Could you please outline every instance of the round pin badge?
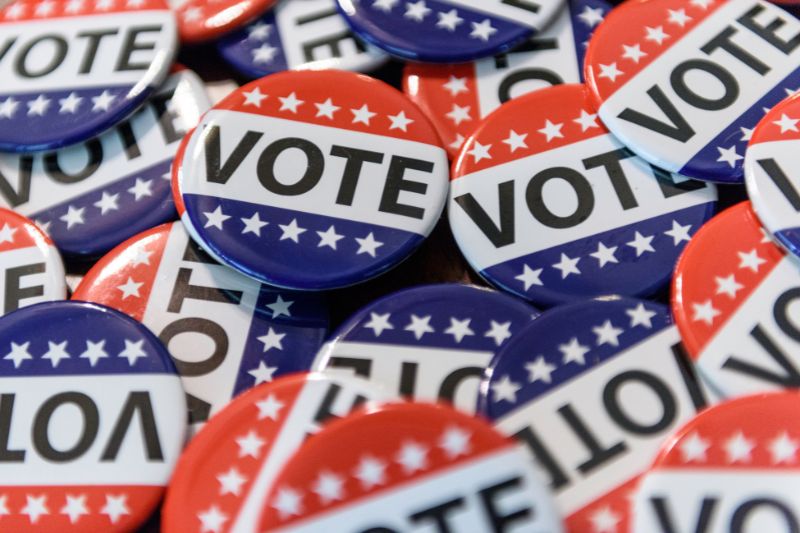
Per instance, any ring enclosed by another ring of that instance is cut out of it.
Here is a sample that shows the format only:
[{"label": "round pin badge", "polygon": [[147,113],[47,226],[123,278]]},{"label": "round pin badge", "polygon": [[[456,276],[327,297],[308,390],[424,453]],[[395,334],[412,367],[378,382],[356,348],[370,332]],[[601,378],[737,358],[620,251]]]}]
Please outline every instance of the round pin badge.
[{"label": "round pin badge", "polygon": [[483,118],[506,101],[538,89],[565,83],[578,83],[582,81],[582,68],[585,47],[594,29],[612,6],[603,0],[568,0],[552,23],[509,53],[464,64],[440,65],[416,63],[407,63],[403,72],[403,90],[426,114],[435,126],[451,157],[455,157],[463,144]]},{"label": "round pin badge", "polygon": [[158,506],[184,443],[186,424],[186,406],[180,380],[165,348],[149,330],[136,321],[112,309],[88,303],[67,301],[38,304],[10,313],[0,320],[0,409],[3,428],[2,503],[4,531],[132,531],[145,522]]},{"label": "round pin badge", "polygon": [[797,459],[800,446],[800,427],[796,415],[800,402],[800,393],[787,391],[739,398],[713,407],[700,414],[669,439],[652,467],[642,479],[633,499],[633,533],[666,533],[672,531],[732,531],[744,533],[767,532],[792,532],[800,530],[800,467]]},{"label": "round pin badge", "polygon": [[0,150],[16,152],[53,149],[84,141],[112,127],[137,109],[165,79],[178,48],[174,16],[163,0],[45,0],[39,1],[17,0],[0,9],[0,39],[3,43],[0,70],[4,81],[0,93]]},{"label": "round pin badge", "polygon": [[0,289],[0,298],[2,302],[2,315],[23,307],[38,303],[65,299],[67,295],[65,271],[61,258],[51,239],[29,219],[11,210],[0,208],[0,268],[3,272],[4,283]]},{"label": "round pin badge", "polygon": [[677,264],[672,294],[672,311],[688,352],[704,378],[724,397],[729,397],[800,385],[800,327],[795,314],[796,301],[800,296],[800,270],[794,260],[773,242],[760,224],[748,201],[723,211],[704,226],[687,247]]},{"label": "round pin badge", "polygon": [[742,183],[745,148],[753,129],[765,112],[800,86],[800,69],[795,66],[800,59],[800,21],[779,7],[766,1],[742,0],[656,0],[651,2],[628,2],[613,11],[594,34],[586,53],[585,76],[599,110],[599,116],[612,133],[641,157],[659,167],[697,179],[728,183]]},{"label": "round pin badge", "polygon": [[454,410],[446,405],[398,403],[374,407],[331,423],[309,440],[286,464],[275,480],[263,507],[259,531],[306,532],[334,529],[344,523],[353,531],[376,531],[387,532],[435,529],[442,531],[481,531],[504,530],[562,532],[562,525],[552,505],[552,501],[535,468],[514,443],[494,430],[484,421]]},{"label": "round pin badge", "polygon": [[278,0],[169,0],[175,13],[181,43],[189,45],[196,44],[216,39],[243,26],[272,8]]},{"label": "round pin badge", "polygon": [[367,72],[380,66],[388,60],[389,56],[373,47],[365,44],[352,33],[336,7],[336,0],[296,0],[281,3],[247,26],[220,39],[217,44],[221,56],[232,66],[247,77],[256,78],[291,69],[334,69]]},{"label": "round pin badge", "polygon": [[318,353],[313,368],[320,371],[351,373],[378,383],[401,396],[420,400],[445,401],[466,412],[473,412],[477,402],[479,382],[485,368],[497,351],[538,314],[536,310],[519,299],[491,290],[468,285],[443,284],[417,287],[400,291],[376,301],[361,310],[340,326]]},{"label": "round pin badge", "polygon": [[262,531],[258,526],[258,520],[269,490],[280,469],[305,440],[331,419],[342,417],[365,403],[392,399],[387,392],[363,380],[345,376],[328,376],[320,374],[296,374],[254,388],[240,395],[208,422],[190,442],[178,463],[168,489],[162,513],[162,526],[164,533],[192,531],[255,533]]},{"label": "round pin badge", "polygon": [[293,294],[267,287],[211,259],[190,238],[180,221],[151,229],[123,243],[104,257],[86,274],[73,295],[73,299],[97,302],[119,310],[139,320],[159,337],[169,350],[186,391],[190,422],[195,430],[234,396],[251,387],[288,373],[308,370],[327,333],[327,306],[321,298],[313,294]]},{"label": "round pin badge", "polygon": [[677,257],[693,233],[712,215],[717,199],[716,187],[657,169],[638,158],[606,130],[593,111],[583,84],[566,84],[536,91],[509,101],[486,118],[466,142],[453,166],[448,213],[455,240],[471,266],[490,283],[545,306],[601,295],[649,296],[668,283]]},{"label": "round pin badge", "polygon": [[35,220],[48,234],[62,253],[71,256],[98,256],[130,237],[154,226],[176,218],[170,183],[170,167],[177,148],[186,131],[195,126],[200,116],[210,105],[201,80],[191,71],[183,69],[173,73],[136,113],[97,138],[53,152],[30,154],[0,154],[0,206],[11,208]]},{"label": "round pin badge", "polygon": [[572,303],[545,312],[502,348],[486,372],[478,413],[486,417],[503,433],[515,437],[533,460],[543,467],[568,531],[575,533],[605,533],[609,531],[628,531],[629,515],[628,498],[641,474],[646,471],[666,437],[706,404],[703,396],[687,366],[677,329],[672,325],[667,307],[626,297]]},{"label": "round pin badge", "polygon": [[173,187],[179,214],[203,247],[221,262],[265,283],[290,289],[319,290],[352,285],[381,274],[407,257],[433,229],[445,204],[448,185],[448,160],[428,119],[402,93],[375,79],[344,71],[288,71],[263,78],[238,89],[206,113],[188,141]]},{"label": "round pin badge", "polygon": [[339,8],[354,31],[366,41],[401,59],[426,62],[453,63],[468,61],[505,52],[546,27],[564,4],[564,0],[422,0],[403,2],[399,0],[337,0]]},{"label": "round pin badge", "polygon": [[797,150],[800,146],[800,104],[796,95],[784,100],[767,113],[754,130],[745,155],[745,181],[752,206],[761,222],[778,243],[795,255],[800,255],[800,176],[795,170],[792,150]]}]

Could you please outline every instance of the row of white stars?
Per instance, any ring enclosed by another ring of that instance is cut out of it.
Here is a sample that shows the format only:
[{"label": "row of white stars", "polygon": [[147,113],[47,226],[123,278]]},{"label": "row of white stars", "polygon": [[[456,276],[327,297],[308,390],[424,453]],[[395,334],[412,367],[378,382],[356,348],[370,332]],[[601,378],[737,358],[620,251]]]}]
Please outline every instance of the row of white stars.
[{"label": "row of white stars", "polygon": [[[72,359],[73,355],[67,351],[68,340],[58,342],[48,341],[48,350],[39,358],[51,361],[52,368],[57,368],[60,362],[65,359]],[[94,367],[100,359],[111,357],[105,349],[106,339],[96,341],[86,340],[86,349],[77,357],[81,359],[88,359],[90,366]],[[35,359],[29,352],[30,340],[20,344],[14,342],[10,342],[10,350],[2,359],[11,361],[14,365],[17,370],[25,361]],[[126,358],[130,366],[134,366],[138,359],[148,355],[143,348],[144,340],[133,341],[124,338],[125,348],[116,357]]]},{"label": "row of white stars", "polygon": [[[417,22],[423,22],[433,10],[428,7],[425,0],[419,0],[415,2],[408,1],[404,2],[405,6],[404,18]],[[438,19],[435,27],[451,32],[455,32],[458,27],[464,23],[464,20],[455,8],[447,12],[442,11],[436,12]],[[469,37],[486,42],[499,30],[492,26],[490,19],[485,19],[479,23],[470,22],[471,29]],[[374,0],[372,8],[389,14],[401,0]]]},{"label": "row of white stars", "polygon": [[[57,5],[61,3],[51,0],[44,0],[34,5],[33,17],[47,17],[53,14]],[[24,16],[27,8],[30,4],[18,1],[11,4],[5,12],[4,19],[16,20]],[[84,0],[71,0],[65,3],[64,12],[68,14],[78,14],[86,8]],[[116,0],[96,0],[93,2],[94,10],[99,11],[107,11],[117,7]],[[125,6],[129,8],[137,8],[141,7],[145,4],[145,0],[125,0]]]},{"label": "row of white stars", "polygon": [[[20,508],[19,514],[27,515],[31,524],[36,524],[42,516],[52,514],[47,503],[47,495],[36,495],[26,494],[26,505]],[[130,510],[126,504],[127,496],[123,494],[119,495],[105,494],[105,505],[96,512],[107,515],[112,524],[116,524],[123,515],[130,515]],[[73,496],[68,494],[65,498],[65,505],[57,512],[68,516],[71,524],[77,524],[82,516],[92,514],[86,503],[86,495]],[[0,495],[0,516],[12,514],[7,505],[7,495]]]},{"label": "row of white stars", "polygon": [[[370,232],[364,237],[353,237],[359,246],[356,255],[367,254],[374,258],[377,254],[377,250],[385,243],[375,240],[374,232]],[[317,248],[327,247],[337,251],[338,242],[347,236],[336,232],[335,225],[330,225],[326,231],[315,231],[319,238]],[[240,234],[252,233],[259,237],[261,236],[261,229],[270,223],[261,219],[257,211],[251,217],[247,218],[239,218],[244,225]],[[296,217],[288,225],[279,224],[282,234],[279,241],[290,240],[299,244],[301,234],[308,230],[298,225]],[[224,222],[232,217],[222,212],[221,205],[212,212],[203,212],[207,220],[203,228],[209,228],[213,227],[223,231]]]},{"label": "row of white stars", "polygon": [[[565,279],[572,274],[581,275],[582,273],[578,266],[581,256],[571,257],[561,252],[560,261],[551,266],[561,272],[561,279]],[[597,250],[587,255],[597,259],[599,268],[603,268],[609,263],[619,263],[616,254],[618,246],[607,247],[603,242],[599,242]],[[524,264],[522,273],[514,278],[522,283],[526,292],[532,285],[543,286],[544,284],[540,278],[544,268],[532,269],[528,264]],[[637,230],[633,239],[625,244],[636,250],[636,258],[646,253],[653,253],[657,250],[651,245],[655,235],[644,236]],[[681,242],[690,240],[689,232],[692,225],[682,225],[673,219],[671,229],[662,233],[673,238],[673,245],[678,246]]]},{"label": "row of white stars", "polygon": [[[418,341],[427,333],[436,333],[435,329],[430,325],[431,315],[419,316],[411,313],[408,324],[404,326],[402,330],[411,332]],[[443,330],[444,334],[452,335],[455,342],[459,343],[467,336],[474,336],[475,332],[470,326],[472,318],[458,319],[450,317],[450,326]],[[370,320],[362,326],[374,331],[375,337],[380,337],[385,330],[392,330],[396,328],[390,321],[391,313],[380,314],[370,311]],[[510,329],[511,321],[500,323],[490,319],[490,327],[482,336],[493,339],[498,347],[507,339],[511,337]]]},{"label": "row of white stars", "polygon": [[[543,356],[539,355],[533,360],[525,364],[525,368],[528,373],[528,384],[533,384],[540,381],[546,384],[552,383],[552,374],[559,368],[555,365],[547,362]],[[587,365],[585,355],[593,349],[580,343],[577,337],[573,337],[568,343],[559,345],[558,349],[562,355],[561,366],[573,363],[583,366]],[[614,326],[611,320],[607,320],[600,325],[590,328],[595,337],[595,347],[607,345],[619,348],[619,338],[626,330]],[[496,382],[490,385],[496,402],[504,401],[513,403],[517,401],[516,395],[522,387],[521,383],[513,382],[507,373]],[[646,309],[642,303],[635,307],[625,311],[630,319],[629,328],[641,326],[647,329],[652,329],[652,319],[657,313]]]},{"label": "row of white stars", "polygon": [[784,431],[765,443],[760,443],[756,440],[749,438],[741,431],[736,432],[721,443],[715,443],[709,438],[702,437],[699,432],[695,431],[682,440],[679,446],[682,459],[685,463],[708,461],[707,452],[713,445],[721,445],[724,449],[728,464],[745,464],[753,462],[752,452],[760,446],[765,446],[770,453],[773,465],[797,463],[797,452],[800,447],[800,441],[790,437],[788,432]]},{"label": "row of white stars", "polygon": [[[28,109],[27,116],[44,116],[53,100],[48,98],[43,94],[39,94],[35,99],[29,100],[26,103]],[[75,114],[80,106],[85,97],[78,96],[76,92],[71,92],[67,97],[58,100],[59,106],[59,114]],[[116,97],[104,89],[98,96],[91,97],[92,103],[92,112],[104,112],[109,111],[111,105]],[[13,118],[22,101],[10,96],[0,103],[0,118]]]}]

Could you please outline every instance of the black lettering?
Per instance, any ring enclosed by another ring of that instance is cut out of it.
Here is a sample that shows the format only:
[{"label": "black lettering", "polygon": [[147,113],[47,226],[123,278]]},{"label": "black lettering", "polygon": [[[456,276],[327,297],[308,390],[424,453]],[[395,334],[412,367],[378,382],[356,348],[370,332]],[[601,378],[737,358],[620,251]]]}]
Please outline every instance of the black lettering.
[{"label": "black lettering", "polygon": [[[321,178],[323,173],[325,164],[323,155],[320,149],[310,141],[300,138],[283,138],[275,141],[265,148],[257,161],[257,176],[261,184],[270,192],[285,196],[298,196],[306,193],[315,187]],[[275,177],[274,169],[276,160],[284,151],[290,149],[299,149],[305,154],[307,162],[303,176],[296,182],[288,185],[281,182]]]},{"label": "black lettering", "polygon": [[[621,428],[636,435],[652,435],[667,429],[675,420],[677,413],[676,401],[669,388],[661,379],[650,373],[640,370],[629,370],[614,376],[605,386],[603,392],[603,402],[607,411],[614,422]],[[658,397],[662,410],[660,419],[654,423],[649,425],[642,424],[634,420],[624,412],[619,400],[619,392],[622,387],[630,382],[635,382],[647,387]]]},{"label": "black lettering", "polygon": [[745,529],[745,525],[750,513],[761,508],[770,508],[776,510],[783,517],[786,527],[779,530],[786,533],[798,533],[800,530],[800,526],[796,517],[791,507],[780,501],[770,498],[754,498],[743,503],[735,510],[731,519],[730,528],[730,533],[741,533],[750,529]]},{"label": "black lettering", "polygon": [[696,180],[686,179],[677,184],[671,173],[653,165],[649,165],[662,193],[663,197],[667,199],[689,192],[702,189],[706,187],[706,183]]},{"label": "black lettering", "polygon": [[336,58],[340,58],[344,55],[341,49],[341,43],[345,41],[350,41],[359,52],[363,52],[366,50],[364,45],[359,41],[355,39],[350,31],[345,30],[316,39],[304,42],[302,45],[303,54],[306,61],[310,62],[318,59],[316,51],[321,48],[329,49],[331,57]]},{"label": "black lettering", "polygon": [[452,372],[443,380],[439,390],[438,397],[451,403],[455,403],[455,398],[458,387],[467,379],[472,378],[480,379],[484,372],[483,368],[477,367],[467,367],[458,369]]},{"label": "black lettering", "polygon": [[679,342],[671,346],[673,356],[681,374],[681,377],[688,393],[689,393],[693,405],[696,411],[700,411],[708,405],[704,393],[699,384],[694,365],[691,361],[682,343]]},{"label": "black lettering", "polygon": [[140,157],[142,155],[130,121],[124,120],[115,127],[115,130],[121,141],[127,159],[130,160]]},{"label": "black lettering", "polygon": [[352,369],[355,375],[369,379],[371,374],[371,360],[358,358],[344,357],[331,357],[328,361],[328,366],[336,368],[348,368]]},{"label": "black lettering", "polygon": [[174,90],[165,93],[157,94],[151,97],[148,103],[152,105],[155,111],[159,128],[167,144],[171,144],[182,139],[187,131],[175,127],[175,122],[179,117],[176,111],[172,111],[168,107],[169,102],[174,98]]},{"label": "black lettering", "polygon": [[204,335],[211,339],[214,345],[214,349],[211,355],[202,361],[187,361],[179,359],[173,350],[169,350],[171,357],[179,373],[183,376],[202,376],[210,373],[223,363],[228,353],[229,341],[226,331],[217,323],[208,319],[197,317],[184,317],[170,323],[159,333],[159,338],[165,346],[169,347],[170,342],[175,336],[186,333],[195,333]]},{"label": "black lettering", "polygon": [[382,153],[343,146],[333,145],[330,153],[332,156],[345,158],[346,162],[341,183],[339,189],[336,200],[336,204],[351,206],[353,201],[355,193],[364,162],[369,163],[381,164],[384,157]]},{"label": "black lettering", "polygon": [[515,227],[514,220],[515,216],[514,203],[514,181],[510,180],[498,184],[498,211],[500,218],[498,227],[471,193],[463,194],[453,199],[497,249],[515,242]]},{"label": "black lettering", "polygon": [[[97,436],[99,425],[99,413],[96,405],[92,399],[84,393],[76,392],[64,392],[56,394],[43,403],[36,413],[32,430],[32,439],[34,447],[43,458],[50,461],[59,463],[71,461],[83,455],[93,443]],[[78,440],[72,447],[66,450],[56,450],[49,441],[49,425],[52,416],[57,409],[66,404],[73,404],[80,410],[83,421],[82,431]]]},{"label": "black lettering", "polygon": [[800,211],[800,194],[786,175],[780,165],[772,158],[756,160],[756,162],[771,179],[776,186],[787,200],[795,211]]},{"label": "black lettering", "polygon": [[90,31],[82,31],[77,34],[76,38],[87,38],[88,40],[85,52],[78,73],[83,74],[90,73],[101,41],[105,37],[118,34],[118,29],[112,28],[107,29],[101,29]]},{"label": "black lettering", "polygon": [[151,63],[149,60],[137,62],[132,62],[131,58],[136,51],[155,50],[157,41],[150,41],[140,42],[137,37],[146,33],[159,33],[162,29],[162,25],[146,25],[144,26],[134,26],[130,27],[123,40],[115,70],[116,71],[145,70],[151,67]]},{"label": "black lettering", "polygon": [[622,207],[625,210],[637,207],[638,203],[631,188],[624,171],[619,161],[633,156],[633,153],[626,149],[622,148],[587,158],[582,161],[585,169],[588,170],[602,166],[605,170],[609,178]]},{"label": "black lettering", "polygon": [[[725,109],[735,102],[739,94],[739,86],[734,76],[724,68],[710,61],[701,59],[695,59],[682,62],[674,68],[670,76],[670,82],[677,95],[687,103],[698,109],[713,111]],[[724,93],[721,97],[714,99],[707,98],[698,94],[686,84],[685,79],[686,74],[693,70],[703,71],[713,76],[723,85]]]},{"label": "black lettering", "polygon": [[800,298],[800,287],[796,287],[788,290],[781,294],[774,304],[773,311],[773,316],[781,331],[795,341],[800,343],[800,331],[789,318],[788,309],[789,305],[794,301]]},{"label": "black lettering", "polygon": [[618,114],[618,118],[622,119],[678,141],[684,144],[696,134],[682,115],[669,100],[660,87],[656,85],[647,90],[647,94],[665,115],[670,122],[666,123],[637,111],[630,108],[626,108]]},{"label": "black lettering", "polygon": [[502,80],[498,87],[498,98],[502,104],[512,99],[511,91],[515,85],[521,82],[534,80],[544,82],[551,86],[559,85],[564,83],[563,79],[556,73],[550,70],[542,68],[527,68],[512,72]]},{"label": "black lettering", "polygon": [[522,429],[512,436],[530,449],[537,461],[548,473],[550,477],[549,485],[555,492],[570,484],[570,480],[555,458],[530,426]]},{"label": "black lettering", "polygon": [[206,170],[206,178],[208,182],[226,184],[232,175],[240,165],[263,135],[261,132],[247,131],[238,143],[227,160],[221,164],[220,131],[219,125],[211,125],[203,133]]},{"label": "black lettering", "polygon": [[7,38],[3,43],[2,47],[0,47],[0,62],[4,59],[6,55],[13,45],[16,43],[17,37]]},{"label": "black lettering", "polygon": [[241,301],[243,295],[242,291],[228,289],[224,290],[216,287],[209,287],[196,285],[192,285],[190,282],[192,271],[190,268],[181,267],[178,272],[168,306],[167,311],[173,313],[180,313],[185,298],[191,299],[238,305]]},{"label": "black lettering", "polygon": [[[321,424],[333,419],[340,418],[334,412],[334,404],[342,391],[342,387],[336,383],[331,382],[315,414],[313,419],[316,423]],[[368,400],[365,396],[356,395],[353,400],[350,406],[346,409],[344,414],[351,412]]]},{"label": "black lettering", "polygon": [[[674,524],[671,514],[667,508],[667,503],[665,499],[661,497],[650,498],[650,502],[654,509],[660,527],[661,533],[679,533]],[[702,501],[701,507],[694,533],[705,533],[712,521],[713,513],[716,511],[717,499],[705,497]]]},{"label": "black lettering", "polygon": [[415,513],[409,516],[410,521],[416,524],[431,522],[435,523],[436,531],[440,533],[451,533],[454,531],[449,524],[447,514],[453,510],[464,506],[464,502],[463,498],[456,498]]},{"label": "black lettering", "polygon": [[700,48],[705,54],[709,55],[717,49],[721,49],[726,51],[738,60],[763,77],[769,71],[770,67],[729,39],[738,32],[735,28],[728,26],[704,45]]},{"label": "black lettering", "polygon": [[15,400],[15,394],[4,393],[0,395],[0,462],[24,462],[26,453],[25,450],[15,450],[9,449],[10,434],[12,423],[13,408]]},{"label": "black lettering", "polygon": [[431,173],[434,167],[432,162],[401,156],[392,156],[390,163],[387,178],[379,206],[379,211],[419,219],[424,217],[424,208],[399,203],[399,196],[402,191],[424,195],[429,187],[425,183],[404,179],[405,170],[409,169],[427,173]]},{"label": "black lettering", "polygon": [[201,423],[207,421],[210,415],[211,404],[189,393],[185,393],[187,403],[188,419],[188,424],[192,424]]},{"label": "black lettering", "polygon": [[532,13],[538,13],[541,7],[538,3],[531,0],[502,0],[501,3],[507,5],[518,8],[528,11]]},{"label": "black lettering", "polygon": [[510,529],[513,522],[525,521],[529,520],[533,513],[532,507],[525,507],[507,514],[502,514],[496,507],[495,502],[498,493],[510,490],[516,490],[522,485],[522,478],[518,477],[513,477],[480,490],[478,493],[482,501],[484,510],[486,511],[494,533],[503,533]]},{"label": "black lettering", "polygon": [[784,40],[777,35],[780,30],[786,23],[786,20],[781,17],[777,17],[771,20],[766,26],[761,26],[755,20],[765,9],[764,5],[754,4],[752,8],[743,15],[737,19],[740,24],[785,54],[789,54],[795,50],[800,44],[800,31],[788,40]]},{"label": "black lettering", "polygon": [[149,393],[145,391],[131,391],[123,407],[119,417],[112,431],[106,447],[101,456],[102,461],[114,461],[133,421],[134,416],[138,411],[142,430],[142,437],[145,447],[148,461],[163,461],[164,459],[154,415],[151,399]]},{"label": "black lettering", "polygon": [[795,388],[800,387],[800,375],[780,348],[768,334],[758,324],[751,330],[750,334],[784,371],[784,374],[777,374],[770,370],[754,365],[747,361],[731,356],[723,363],[722,368],[748,375],[787,388]]},{"label": "black lettering", "polygon": [[0,173],[0,193],[12,208],[28,202],[30,194],[30,186],[33,164],[33,158],[28,155],[19,156],[19,191],[14,189],[2,173]]},{"label": "black lettering", "polygon": [[415,388],[418,368],[418,364],[414,362],[403,362],[401,365],[399,388],[399,395],[404,396],[413,397],[415,393]]},{"label": "black lettering", "polygon": [[20,282],[21,278],[30,275],[45,273],[46,267],[45,263],[33,263],[31,264],[7,268],[5,275],[5,282],[4,313],[18,309],[20,301],[25,299],[44,295],[44,285],[38,285],[22,288]]},{"label": "black lettering", "polygon": [[59,151],[48,152],[44,157],[43,162],[44,169],[50,178],[60,183],[70,184],[82,181],[93,175],[99,168],[102,163],[104,156],[102,145],[96,137],[82,144],[88,155],[85,166],[76,172],[71,174],[64,171],[59,160],[59,155],[63,152]]},{"label": "black lettering", "polygon": [[584,474],[588,473],[626,451],[627,447],[623,441],[618,442],[608,447],[603,447],[599,442],[595,436],[572,408],[571,404],[567,404],[558,409],[559,413],[568,425],[590,453],[590,458],[577,466],[578,470]]},{"label": "black lettering", "polygon": [[[592,213],[595,201],[591,185],[582,174],[568,167],[552,167],[539,172],[530,180],[526,189],[526,201],[530,212],[538,222],[548,227],[562,229],[573,227],[585,221]],[[565,216],[560,216],[550,211],[544,200],[543,193],[544,185],[552,179],[561,179],[571,186],[577,198],[577,204],[573,213]]]},{"label": "black lettering", "polygon": [[[25,78],[38,78],[49,74],[59,67],[66,56],[68,49],[68,43],[64,38],[56,34],[46,34],[40,36],[23,46],[17,55],[14,66],[16,73]],[[29,69],[26,62],[28,55],[34,47],[44,42],[50,42],[54,44],[55,48],[49,62],[39,69],[34,71]]]}]

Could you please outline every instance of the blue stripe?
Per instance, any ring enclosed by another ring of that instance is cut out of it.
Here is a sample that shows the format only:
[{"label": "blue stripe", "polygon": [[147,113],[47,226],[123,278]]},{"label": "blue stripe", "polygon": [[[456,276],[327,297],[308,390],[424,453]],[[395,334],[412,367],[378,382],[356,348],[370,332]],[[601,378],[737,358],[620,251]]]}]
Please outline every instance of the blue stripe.
[{"label": "blue stripe", "polygon": [[611,4],[603,0],[568,0],[573,31],[573,36],[580,79],[582,83],[584,79],[583,65],[587,44],[591,38],[594,31],[599,24],[591,28],[581,19],[577,17],[587,7],[596,9],[601,8],[604,18],[612,8]]},{"label": "blue stripe", "polygon": [[[232,66],[244,75],[254,79],[290,69],[284,47],[284,40],[281,36],[281,32],[276,19],[276,12],[279,7],[274,10],[270,10],[260,18],[246,27],[231,33],[219,40],[217,47],[223,58]],[[273,59],[267,63],[254,61],[254,51],[262,46],[274,47],[277,51]],[[271,29],[266,39],[249,38],[249,29],[254,25],[259,23],[270,25]]]}]

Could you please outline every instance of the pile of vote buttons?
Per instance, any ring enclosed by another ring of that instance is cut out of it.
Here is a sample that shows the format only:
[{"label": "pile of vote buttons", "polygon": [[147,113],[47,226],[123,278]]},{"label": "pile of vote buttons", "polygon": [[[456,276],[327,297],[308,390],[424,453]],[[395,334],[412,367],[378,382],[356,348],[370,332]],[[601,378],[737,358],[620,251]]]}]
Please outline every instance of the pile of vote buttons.
[{"label": "pile of vote buttons", "polygon": [[800,96],[800,8],[790,0],[13,0],[0,3],[0,504],[0,532],[260,533],[265,532],[800,533],[800,311]]}]

